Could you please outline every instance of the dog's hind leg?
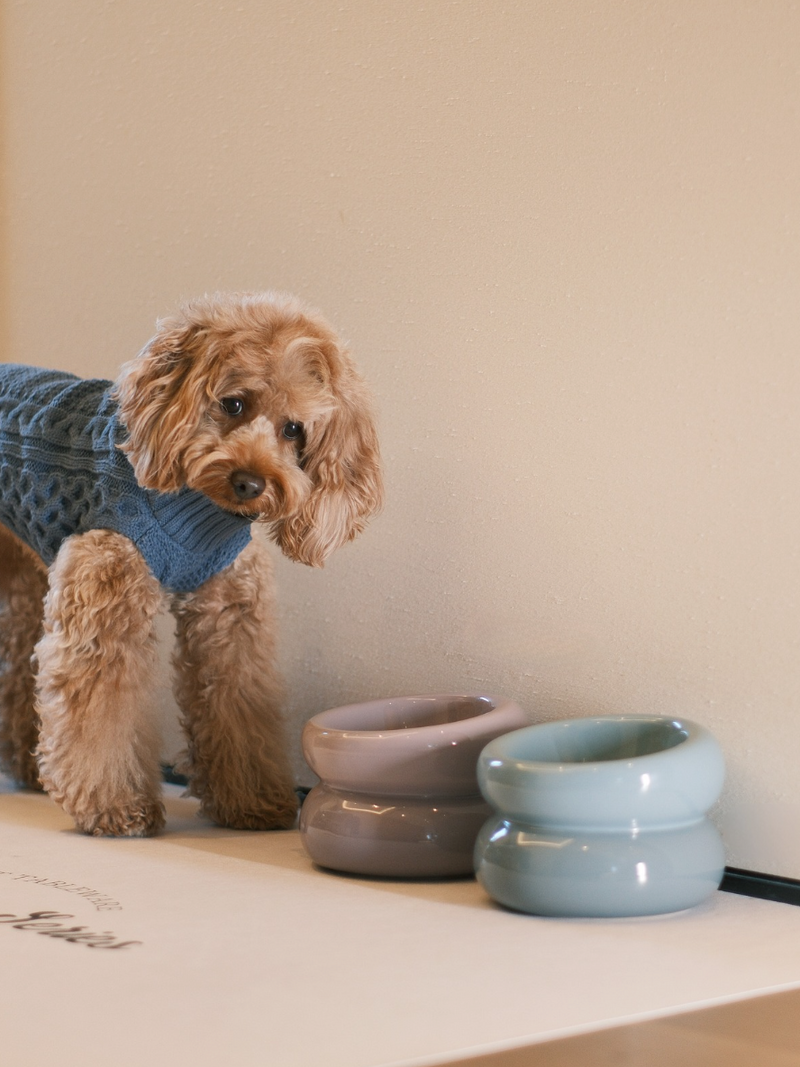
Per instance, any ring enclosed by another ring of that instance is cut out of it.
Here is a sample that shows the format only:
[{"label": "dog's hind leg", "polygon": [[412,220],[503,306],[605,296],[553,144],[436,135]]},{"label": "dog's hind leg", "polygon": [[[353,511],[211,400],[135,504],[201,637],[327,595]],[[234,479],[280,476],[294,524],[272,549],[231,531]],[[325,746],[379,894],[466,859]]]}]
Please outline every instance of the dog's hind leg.
[{"label": "dog's hind leg", "polygon": [[133,544],[126,537],[107,530],[97,530],[65,540],[50,573],[50,587],[45,601],[44,634],[36,649],[39,667],[37,693],[41,729],[38,752],[41,780],[53,799],[71,816],[80,830],[94,835],[145,836],[158,832],[165,820],[160,795],[159,737],[150,697],[156,658],[155,618],[163,602],[162,590]]},{"label": "dog's hind leg", "polygon": [[189,745],[182,768],[190,778],[190,792],[201,799],[201,813],[223,826],[242,829],[266,830],[292,827],[297,807],[280,710],[281,687],[275,666],[271,560],[265,547],[255,539],[230,567],[205,583],[197,592],[177,597],[172,608],[177,620],[176,671],[175,691]]},{"label": "dog's hind leg", "polygon": [[0,764],[18,784],[40,790],[39,773],[35,756],[38,734],[38,723],[35,710],[33,652],[42,628],[43,601],[47,590],[47,570],[37,556],[0,524]]}]

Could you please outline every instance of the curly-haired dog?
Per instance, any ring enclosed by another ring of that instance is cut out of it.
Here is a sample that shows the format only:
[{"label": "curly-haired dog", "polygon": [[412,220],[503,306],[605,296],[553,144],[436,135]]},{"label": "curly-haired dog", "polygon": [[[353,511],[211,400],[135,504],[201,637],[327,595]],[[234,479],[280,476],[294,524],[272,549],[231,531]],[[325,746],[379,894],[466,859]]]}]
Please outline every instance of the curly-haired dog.
[{"label": "curly-haired dog", "polygon": [[355,536],[381,504],[382,488],[377,441],[369,397],[348,353],[325,322],[289,296],[250,294],[207,298],[187,305],[174,317],[159,323],[158,333],[113,384],[12,364],[0,369],[0,760],[20,784],[45,788],[85,833],[140,836],[156,833],[164,824],[159,778],[159,735],[147,696],[155,665],[154,619],[167,599],[177,621],[176,694],[188,743],[184,767],[203,813],[225,827],[265,829],[291,826],[297,810],[279,707],[280,685],[275,666],[271,565],[266,547],[249,533],[255,520],[293,560],[319,567],[331,551]]}]

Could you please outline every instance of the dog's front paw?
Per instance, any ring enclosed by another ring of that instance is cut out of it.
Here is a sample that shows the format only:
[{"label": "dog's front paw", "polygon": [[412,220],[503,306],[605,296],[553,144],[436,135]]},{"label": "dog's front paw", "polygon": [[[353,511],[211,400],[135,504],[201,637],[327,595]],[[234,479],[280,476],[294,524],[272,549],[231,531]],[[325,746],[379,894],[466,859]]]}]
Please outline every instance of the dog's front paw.
[{"label": "dog's front paw", "polygon": [[80,813],[70,812],[78,829],[92,836],[135,837],[148,837],[156,834],[163,829],[165,822],[164,806],[158,800],[143,800],[128,807],[118,807],[99,812]]}]

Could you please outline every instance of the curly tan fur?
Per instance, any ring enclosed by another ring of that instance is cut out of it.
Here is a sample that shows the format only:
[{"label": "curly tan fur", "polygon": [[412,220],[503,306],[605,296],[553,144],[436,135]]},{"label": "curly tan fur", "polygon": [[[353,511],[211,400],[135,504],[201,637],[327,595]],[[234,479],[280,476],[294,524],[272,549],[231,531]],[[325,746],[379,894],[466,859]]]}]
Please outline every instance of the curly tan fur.
[{"label": "curly tan fur", "polygon": [[38,662],[37,701],[40,723],[38,753],[41,781],[52,798],[72,816],[80,830],[96,835],[146,836],[163,827],[164,815],[159,796],[159,737],[148,696],[156,665],[155,618],[162,604],[162,590],[133,544],[120,534],[101,529],[67,540],[52,567],[49,591],[44,603],[44,633],[36,648]]},{"label": "curly tan fur", "polygon": [[0,714],[0,762],[21,785],[37,789],[41,788],[35,754],[38,732],[34,704],[34,674],[33,661],[34,647],[42,631],[42,604],[47,588],[47,571],[37,557],[0,524],[0,708],[5,712]]},{"label": "curly tan fur", "polygon": [[[229,567],[194,592],[175,595],[161,589],[134,545],[122,535],[101,529],[67,538],[48,574],[37,557],[0,526],[0,760],[12,776],[28,787],[42,785],[86,834],[142,837],[157,832],[165,823],[159,783],[159,735],[148,696],[155,663],[154,617],[168,600],[177,621],[176,694],[188,743],[183,765],[203,814],[224,826],[252,829],[282,828],[294,824],[296,805],[280,711],[281,683],[276,670],[272,570],[267,551],[256,539]],[[169,493],[186,486],[203,493],[220,507],[258,522],[289,558],[319,567],[333,550],[357,535],[383,502],[377,437],[368,395],[349,354],[327,324],[290,297],[264,293],[205,297],[160,323],[157,334],[134,361],[124,367],[114,389],[128,438],[123,448],[142,487]],[[241,492],[242,471],[251,487]]]},{"label": "curly tan fur", "polygon": [[[296,800],[284,752],[284,733],[280,710],[281,682],[275,668],[275,637],[273,626],[272,564],[265,547],[254,540],[229,569],[207,582],[197,594],[178,596],[171,607],[177,621],[177,642],[174,663],[176,671],[176,696],[183,713],[182,724],[189,742],[181,769],[190,777],[192,794],[201,799],[201,812],[222,825],[246,829],[267,829],[292,826],[296,812]],[[230,688],[219,684],[221,678],[230,680]]]}]

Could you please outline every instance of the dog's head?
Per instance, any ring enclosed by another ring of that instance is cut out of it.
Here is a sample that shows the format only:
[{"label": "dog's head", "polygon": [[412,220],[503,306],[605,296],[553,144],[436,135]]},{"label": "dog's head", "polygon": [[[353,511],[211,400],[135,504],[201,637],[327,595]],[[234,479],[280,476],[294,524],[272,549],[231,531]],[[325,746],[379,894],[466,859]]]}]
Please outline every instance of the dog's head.
[{"label": "dog's head", "polygon": [[347,351],[326,323],[291,297],[273,294],[210,296],[184,306],[177,315],[158,323],[158,332],[136,359],[124,367],[114,390],[128,437],[123,447],[141,486],[169,493],[185,486],[202,492],[223,509],[263,522],[288,557],[318,567],[334,549],[356,536],[382,504],[382,484],[377,437],[369,395]]}]

